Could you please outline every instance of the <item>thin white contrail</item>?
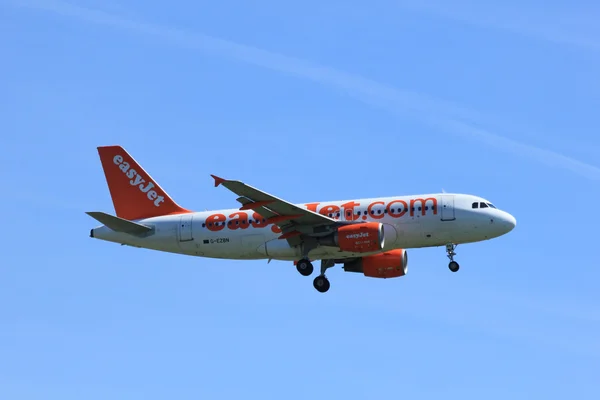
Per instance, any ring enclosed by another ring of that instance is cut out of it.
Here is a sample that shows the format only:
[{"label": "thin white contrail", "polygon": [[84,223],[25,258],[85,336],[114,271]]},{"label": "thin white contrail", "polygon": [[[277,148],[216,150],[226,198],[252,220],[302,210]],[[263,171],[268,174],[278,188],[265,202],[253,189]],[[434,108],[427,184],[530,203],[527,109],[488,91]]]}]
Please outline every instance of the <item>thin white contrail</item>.
[{"label": "thin white contrail", "polygon": [[235,59],[248,63],[314,81],[341,89],[351,96],[361,101],[410,117],[448,132],[472,138],[501,149],[536,160],[552,167],[561,167],[592,180],[600,180],[600,168],[552,151],[519,142],[478,127],[482,122],[482,115],[452,103],[434,99],[422,94],[400,90],[363,77],[332,68],[315,64],[308,61],[271,52],[261,49],[206,35],[186,32],[179,29],[156,25],[125,18],[102,11],[53,0],[12,0],[10,4],[39,10],[43,10],[89,22],[111,26],[139,34],[151,35],[178,45]]},{"label": "thin white contrail", "polygon": [[581,48],[596,51],[600,50],[599,31],[594,17],[599,10],[589,9],[587,13],[573,11],[573,7],[569,6],[559,14],[546,8],[535,10],[526,9],[525,6],[517,7],[512,7],[502,4],[490,4],[482,2],[472,2],[468,4],[453,2],[423,0],[419,1],[409,0],[401,0],[394,3],[399,6],[440,16],[448,19],[486,28],[501,30],[528,37]]}]

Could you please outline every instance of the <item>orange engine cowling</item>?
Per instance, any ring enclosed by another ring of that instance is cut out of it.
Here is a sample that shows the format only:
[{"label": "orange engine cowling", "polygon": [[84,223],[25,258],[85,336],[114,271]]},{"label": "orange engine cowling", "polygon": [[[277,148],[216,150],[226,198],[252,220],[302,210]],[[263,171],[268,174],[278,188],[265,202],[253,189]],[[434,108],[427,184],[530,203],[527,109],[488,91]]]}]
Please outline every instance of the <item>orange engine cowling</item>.
[{"label": "orange engine cowling", "polygon": [[383,224],[374,222],[364,223],[347,225],[339,227],[336,233],[336,243],[342,251],[355,252],[369,252],[381,250],[384,246],[384,239]]},{"label": "orange engine cowling", "polygon": [[363,273],[365,276],[377,278],[390,278],[403,276],[407,273],[408,257],[406,250],[402,249],[397,249],[386,252],[363,257],[344,264],[344,270],[347,272],[356,272]]}]

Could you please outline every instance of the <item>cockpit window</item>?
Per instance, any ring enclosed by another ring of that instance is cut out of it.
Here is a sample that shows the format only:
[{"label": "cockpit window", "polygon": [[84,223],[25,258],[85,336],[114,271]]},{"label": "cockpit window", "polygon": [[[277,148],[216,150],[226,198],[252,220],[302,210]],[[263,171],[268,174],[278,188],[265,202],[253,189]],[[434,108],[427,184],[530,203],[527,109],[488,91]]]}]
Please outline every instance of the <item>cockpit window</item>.
[{"label": "cockpit window", "polygon": [[478,202],[474,202],[473,204],[472,202],[472,208],[476,209],[477,207],[478,209],[479,204]]},{"label": "cockpit window", "polygon": [[493,204],[489,203],[487,203],[488,206],[492,208],[496,209],[496,208]]},{"label": "cockpit window", "polygon": [[480,202],[480,208],[487,208],[488,206],[486,203],[482,202]]}]

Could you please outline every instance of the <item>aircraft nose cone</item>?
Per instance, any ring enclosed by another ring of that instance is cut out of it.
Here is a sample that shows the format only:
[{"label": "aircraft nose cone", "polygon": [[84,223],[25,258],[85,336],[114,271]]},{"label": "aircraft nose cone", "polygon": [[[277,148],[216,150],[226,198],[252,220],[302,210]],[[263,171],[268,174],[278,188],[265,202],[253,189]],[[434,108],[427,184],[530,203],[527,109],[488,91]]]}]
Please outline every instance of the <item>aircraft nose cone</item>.
[{"label": "aircraft nose cone", "polygon": [[503,221],[505,226],[506,226],[508,232],[512,231],[516,226],[516,222],[517,224],[515,217],[510,214],[506,213],[505,216],[504,221]]}]

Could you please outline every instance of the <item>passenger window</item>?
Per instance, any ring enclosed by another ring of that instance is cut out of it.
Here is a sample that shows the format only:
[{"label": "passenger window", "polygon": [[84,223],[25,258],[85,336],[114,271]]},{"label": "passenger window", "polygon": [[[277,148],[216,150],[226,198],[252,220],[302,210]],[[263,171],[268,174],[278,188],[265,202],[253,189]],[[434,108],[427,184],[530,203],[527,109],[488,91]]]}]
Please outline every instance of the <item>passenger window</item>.
[{"label": "passenger window", "polygon": [[480,204],[480,208],[486,208],[488,207],[486,203],[481,202]]},{"label": "passenger window", "polygon": [[473,204],[472,202],[472,207],[473,209],[477,209],[479,205],[479,204],[478,202],[474,202]]}]

